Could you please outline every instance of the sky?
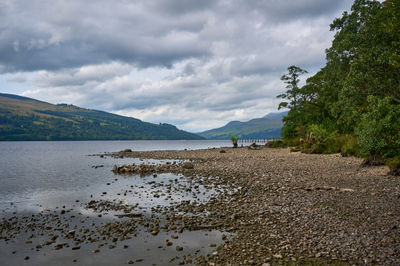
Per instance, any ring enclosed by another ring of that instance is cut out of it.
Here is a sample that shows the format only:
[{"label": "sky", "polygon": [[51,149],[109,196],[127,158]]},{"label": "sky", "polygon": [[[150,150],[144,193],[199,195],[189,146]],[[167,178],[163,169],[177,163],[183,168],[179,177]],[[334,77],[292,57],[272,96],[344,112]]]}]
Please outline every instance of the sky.
[{"label": "sky", "polygon": [[22,95],[55,104],[65,103],[137,118],[148,122],[173,124],[184,131],[197,132],[221,126],[232,120],[246,121],[276,111],[280,101],[275,97],[285,91],[285,86],[280,79],[289,65],[297,65],[314,75],[325,63],[325,49],[330,47],[334,34],[329,26],[333,19],[351,8],[352,0],[123,0],[68,0],[0,0],[0,92]]}]

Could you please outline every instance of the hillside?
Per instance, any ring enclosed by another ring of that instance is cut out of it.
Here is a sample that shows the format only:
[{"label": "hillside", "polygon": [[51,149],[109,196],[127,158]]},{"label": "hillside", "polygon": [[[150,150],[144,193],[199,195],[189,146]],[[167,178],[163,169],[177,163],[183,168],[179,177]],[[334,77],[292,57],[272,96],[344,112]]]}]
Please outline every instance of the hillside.
[{"label": "hillside", "polygon": [[233,136],[245,139],[255,139],[280,138],[282,123],[283,116],[287,115],[287,112],[283,112],[281,113],[271,113],[261,118],[257,118],[246,122],[232,121],[222,127],[205,131],[197,134],[208,139],[228,139]]},{"label": "hillside", "polygon": [[85,109],[70,105],[63,104],[55,105],[29,98],[15,95],[0,93],[0,140],[127,140],[164,139],[176,140],[177,139],[201,139],[203,138],[191,133],[179,130],[174,125],[164,124],[158,125],[141,121],[137,119],[113,114],[101,111]]}]

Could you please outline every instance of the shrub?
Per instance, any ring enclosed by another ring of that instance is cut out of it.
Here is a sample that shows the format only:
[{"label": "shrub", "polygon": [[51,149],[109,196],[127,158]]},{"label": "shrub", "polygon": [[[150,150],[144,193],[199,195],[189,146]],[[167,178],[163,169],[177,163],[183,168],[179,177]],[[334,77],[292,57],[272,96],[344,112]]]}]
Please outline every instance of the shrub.
[{"label": "shrub", "polygon": [[330,153],[328,147],[329,147],[329,143],[331,143],[337,132],[335,131],[331,132],[322,126],[320,125],[314,124],[309,127],[309,139],[307,140],[306,141],[308,145],[306,145],[306,149],[309,148],[310,152],[321,153]]},{"label": "shrub", "polygon": [[368,96],[368,105],[367,112],[361,116],[361,120],[356,129],[356,133],[360,146],[361,152],[368,154],[370,157],[387,158],[391,158],[400,155],[400,108],[398,104],[393,104],[390,97],[383,98],[379,98],[375,96]]},{"label": "shrub", "polygon": [[345,139],[340,151],[343,157],[344,156],[362,156],[357,140],[354,136],[350,135],[345,135]]},{"label": "shrub", "polygon": [[286,146],[282,140],[273,140],[275,141],[270,141],[265,144],[266,147],[273,148],[282,148],[286,147]]},{"label": "shrub", "polygon": [[233,148],[237,148],[238,146],[238,142],[239,138],[232,136],[230,138],[231,142],[232,140]]}]

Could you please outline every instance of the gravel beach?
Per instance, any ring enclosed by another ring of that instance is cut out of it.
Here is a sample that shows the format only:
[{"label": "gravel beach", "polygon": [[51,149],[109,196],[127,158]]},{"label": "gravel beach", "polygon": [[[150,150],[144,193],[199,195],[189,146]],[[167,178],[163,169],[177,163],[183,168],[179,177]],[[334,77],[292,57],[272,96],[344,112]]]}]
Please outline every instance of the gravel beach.
[{"label": "gravel beach", "polygon": [[[353,157],[343,157],[339,154],[327,155],[305,154],[284,149],[273,149],[259,146],[254,148],[220,148],[201,150],[135,152],[128,149],[120,152],[98,154],[102,161],[114,158],[121,163],[109,169],[110,179],[88,199],[74,199],[72,206],[59,206],[55,208],[26,214],[17,212],[5,214],[0,223],[0,257],[4,265],[30,264],[35,265],[51,265],[58,261],[68,265],[121,265],[129,264],[151,265],[181,265],[185,264],[204,265],[351,265],[355,264],[400,265],[400,178],[388,175],[389,170],[386,166],[361,167],[362,159]],[[92,166],[95,172],[106,167]]]},{"label": "gravel beach", "polygon": [[214,265],[224,264],[262,265],[287,263],[300,264],[304,263],[327,264],[373,264],[396,265],[400,264],[400,178],[388,175],[388,167],[361,167],[362,158],[344,157],[338,154],[328,155],[303,154],[299,152],[291,152],[287,149],[272,149],[263,147],[259,150],[224,148],[203,150],[133,152],[120,153],[118,156],[144,158],[189,160],[193,166],[176,169],[188,176],[206,176],[209,182],[234,186],[235,192],[203,204],[189,203],[179,206],[175,210],[197,213],[205,213],[207,220],[192,221],[199,226],[207,226],[234,233],[233,237],[225,240],[225,244],[219,246],[213,254],[198,259],[196,263]]}]

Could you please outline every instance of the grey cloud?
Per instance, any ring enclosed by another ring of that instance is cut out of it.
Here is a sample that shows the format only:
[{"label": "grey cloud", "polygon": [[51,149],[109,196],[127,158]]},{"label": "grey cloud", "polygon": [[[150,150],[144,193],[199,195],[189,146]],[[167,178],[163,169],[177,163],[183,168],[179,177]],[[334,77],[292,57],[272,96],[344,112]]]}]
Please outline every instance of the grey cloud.
[{"label": "grey cloud", "polygon": [[251,41],[255,34],[262,33],[254,30],[257,23],[273,23],[269,20],[281,22],[304,17],[320,16],[330,12],[336,12],[347,0],[336,1],[326,0],[279,1],[269,0],[248,1],[240,0],[231,1],[195,0],[123,1],[67,1],[38,1],[16,0],[3,3],[0,33],[0,63],[7,72],[18,71],[56,70],[117,61],[129,63],[142,68],[156,66],[171,67],[174,63],[191,58],[200,58],[209,57],[216,53],[212,49],[220,42],[229,41],[235,47],[241,47],[242,52],[252,48],[257,42]]},{"label": "grey cloud", "polygon": [[24,83],[28,81],[27,77],[23,74],[18,74],[12,77],[7,79],[8,82],[20,83]]},{"label": "grey cloud", "polygon": [[[12,7],[0,21],[3,26],[0,35],[0,64],[8,66],[8,71],[17,71],[54,70],[77,67],[88,64],[99,64],[119,60],[142,67],[147,67],[156,65],[170,67],[175,62],[187,58],[206,56],[209,52],[208,47],[198,40],[196,34],[190,34],[199,30],[204,23],[203,18],[194,16],[190,18],[171,20],[152,14],[150,10],[144,9],[139,3],[135,6],[129,5],[126,9],[123,1],[118,1],[111,7],[108,1],[102,1],[94,5],[90,2],[70,1],[70,5],[66,5],[61,1],[49,2],[43,1],[39,2],[24,1],[23,0],[11,2]],[[26,11],[21,13],[19,8]]]},{"label": "grey cloud", "polygon": [[295,20],[307,18],[312,18],[329,15],[336,14],[341,10],[349,6],[354,1],[350,0],[299,0],[293,1],[285,0],[287,1],[277,0],[256,0],[252,1],[240,0],[229,0],[225,1],[219,1],[221,9],[223,9],[226,14],[230,14],[234,17],[243,16],[255,18],[262,22],[269,24],[270,23],[284,23]]},{"label": "grey cloud", "polygon": [[215,126],[219,126],[233,119],[244,120],[263,115],[277,107],[279,101],[274,98],[284,90],[284,85],[279,79],[289,65],[295,64],[310,71],[316,71],[324,64],[324,49],[329,47],[332,34],[328,27],[334,17],[350,6],[352,0],[300,0],[296,1],[260,0],[251,1],[239,0],[142,0],[132,1],[120,0],[78,1],[44,0],[38,1],[14,0],[0,7],[0,73],[13,72],[8,76],[31,71],[32,83],[26,82],[33,89],[24,95],[55,103],[65,102],[88,108],[104,110],[137,117],[150,122],[173,122],[189,130],[200,131]]},{"label": "grey cloud", "polygon": [[39,72],[35,82],[39,87],[49,87],[72,86],[80,86],[85,84],[88,82],[103,82],[115,78],[119,76],[123,76],[128,74],[132,71],[132,67],[128,65],[119,63],[114,61],[113,63],[101,65],[95,65],[85,66],[80,68],[74,69],[68,69],[63,71],[53,72],[43,71]]},{"label": "grey cloud", "polygon": [[200,12],[209,9],[213,8],[218,1],[212,0],[184,0],[186,1],[178,0],[146,0],[145,5],[152,9],[155,9],[163,13],[167,13],[173,15],[180,15],[193,12]]},{"label": "grey cloud", "polygon": [[336,13],[338,9],[344,7],[346,3],[352,2],[348,0],[302,0],[290,1],[268,0],[254,0],[254,5],[258,10],[264,14],[267,14],[268,17],[277,20],[290,20],[307,17],[311,17],[320,16],[328,14]]}]

